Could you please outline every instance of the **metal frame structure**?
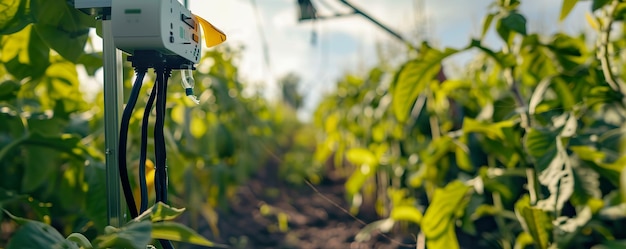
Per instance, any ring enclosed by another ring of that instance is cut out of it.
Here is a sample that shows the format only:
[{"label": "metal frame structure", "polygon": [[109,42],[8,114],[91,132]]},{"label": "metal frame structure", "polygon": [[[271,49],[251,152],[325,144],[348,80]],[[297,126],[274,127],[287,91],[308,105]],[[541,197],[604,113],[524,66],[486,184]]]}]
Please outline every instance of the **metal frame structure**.
[{"label": "metal frame structure", "polygon": [[299,21],[316,20],[322,20],[355,15],[360,15],[368,20],[402,42],[411,47],[414,47],[411,43],[397,32],[385,25],[380,22],[359,8],[355,6],[346,0],[338,0],[343,4],[353,10],[352,12],[346,13],[336,13],[332,15],[325,16],[321,16],[317,15],[317,12],[311,1],[312,0],[298,0],[298,4],[300,8],[300,12]]},{"label": "metal frame structure", "polygon": [[122,224],[126,216],[125,211],[125,204],[121,198],[120,185],[120,176],[117,163],[119,156],[116,149],[119,143],[120,121],[123,99],[122,52],[116,48],[113,41],[112,28],[110,16],[105,14],[102,19],[103,37],[103,59],[104,81],[104,107],[105,137],[107,200],[107,217],[109,225],[118,227]]}]

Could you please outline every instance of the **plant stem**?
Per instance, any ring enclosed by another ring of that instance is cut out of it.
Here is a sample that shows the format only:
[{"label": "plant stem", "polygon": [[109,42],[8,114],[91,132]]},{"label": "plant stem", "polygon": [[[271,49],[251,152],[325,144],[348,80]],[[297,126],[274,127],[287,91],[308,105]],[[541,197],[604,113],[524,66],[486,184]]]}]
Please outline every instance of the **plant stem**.
[{"label": "plant stem", "polygon": [[[513,236],[510,231],[506,228],[506,224],[503,218],[499,214],[494,216],[496,223],[498,227],[502,233],[503,237],[502,241],[502,245],[503,249],[511,249],[511,246],[510,241],[513,241]],[[497,210],[505,210],[502,201],[500,194],[497,192],[493,192],[492,195],[493,202],[494,206]]]},{"label": "plant stem", "polygon": [[612,1],[612,3],[603,11],[604,17],[600,24],[604,24],[600,31],[598,43],[599,47],[598,54],[604,76],[607,83],[613,90],[620,93],[625,94],[625,90],[624,83],[617,77],[615,75],[609,56],[611,28],[614,21],[614,15],[617,10],[617,6],[620,1]]}]

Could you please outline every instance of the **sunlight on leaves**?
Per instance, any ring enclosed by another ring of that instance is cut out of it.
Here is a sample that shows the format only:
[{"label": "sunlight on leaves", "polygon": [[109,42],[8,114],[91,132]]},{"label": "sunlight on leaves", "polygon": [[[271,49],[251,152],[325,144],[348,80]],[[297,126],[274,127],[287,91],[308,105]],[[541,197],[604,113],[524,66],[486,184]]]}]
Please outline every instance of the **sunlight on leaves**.
[{"label": "sunlight on leaves", "polygon": [[160,222],[152,224],[151,236],[155,239],[162,239],[182,242],[211,247],[225,247],[225,246],[214,243],[208,240],[189,228],[184,226],[184,225],[172,222]]},{"label": "sunlight on leaves", "polygon": [[522,226],[526,232],[530,234],[533,238],[536,246],[541,249],[547,249],[551,242],[552,227],[553,227],[551,220],[548,216],[543,210],[532,207],[529,204],[529,200],[528,196],[523,196],[515,205],[515,212]]},{"label": "sunlight on leaves", "polygon": [[426,240],[428,248],[445,248],[449,249],[460,248],[456,236],[454,227],[456,218],[454,216],[457,211],[465,208],[461,205],[466,194],[470,187],[459,181],[454,181],[442,188],[436,188],[432,201],[423,218],[421,226],[426,236]]},{"label": "sunlight on leaves", "polygon": [[441,68],[440,63],[446,58],[460,51],[448,48],[442,51],[431,48],[427,44],[423,44],[420,56],[414,60],[412,60],[403,65],[396,75],[392,87],[392,95],[393,93],[392,105],[393,111],[399,122],[406,122],[413,106],[418,97],[428,86],[431,81],[435,79]]}]

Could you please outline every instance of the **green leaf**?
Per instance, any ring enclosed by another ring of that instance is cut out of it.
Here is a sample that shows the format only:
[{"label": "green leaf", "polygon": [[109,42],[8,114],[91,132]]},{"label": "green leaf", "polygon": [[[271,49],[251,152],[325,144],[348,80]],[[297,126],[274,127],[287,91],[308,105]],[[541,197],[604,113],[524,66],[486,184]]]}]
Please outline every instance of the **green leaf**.
[{"label": "green leaf", "polygon": [[471,161],[469,148],[467,146],[463,146],[457,145],[455,149],[455,157],[457,166],[461,169],[468,172],[472,171],[474,168],[474,166]]},{"label": "green leaf", "polygon": [[495,16],[495,14],[494,13],[490,13],[484,17],[483,22],[482,30],[480,38],[482,39],[480,40],[484,39],[485,36],[488,31]]},{"label": "green leaf", "polygon": [[49,64],[49,54],[50,50],[33,28],[32,30],[32,24],[23,28],[21,31],[8,35],[2,37],[2,43],[1,60],[8,72],[18,79],[28,78],[26,77],[38,78],[44,74]]},{"label": "green leaf", "polygon": [[392,219],[381,219],[383,220],[378,220],[366,225],[366,226],[361,229],[356,235],[354,239],[355,241],[360,242],[366,242],[370,240],[371,238],[372,233],[377,230],[382,232],[385,233],[389,232],[393,227],[395,225],[395,221]]},{"label": "green leaf", "polygon": [[0,101],[7,101],[15,99],[22,85],[18,82],[11,80],[7,80],[5,81],[0,83]]},{"label": "green leaf", "polygon": [[89,240],[83,235],[79,233],[71,233],[66,239],[75,243],[81,247],[81,249],[91,249],[94,247],[93,246]]},{"label": "green leaf", "polygon": [[437,188],[434,193],[432,201],[425,214],[422,220],[421,226],[426,236],[427,248],[444,248],[451,249],[460,248],[455,233],[455,213],[459,210],[463,210],[466,203],[462,202],[470,187],[459,181],[454,181],[442,188]]},{"label": "green leaf", "polygon": [[556,140],[558,136],[557,132],[545,129],[535,128],[531,128],[525,136],[524,139],[524,144],[528,153],[533,159],[535,163],[535,167],[538,172],[540,172],[546,169],[556,155],[557,151],[556,146]]},{"label": "green leaf", "polygon": [[590,146],[581,145],[579,146],[571,146],[568,148],[578,155],[579,158],[586,161],[590,161],[595,163],[598,164],[602,163],[606,157],[606,153],[599,151],[595,148]]},{"label": "green leaf", "polygon": [[526,232],[531,235],[534,241],[536,246],[541,249],[547,249],[551,242],[552,227],[553,227],[552,223],[549,217],[545,212],[541,210],[536,208],[530,207],[529,203],[529,199],[527,195],[519,199],[515,206],[515,211],[519,221]]},{"label": "green leaf", "polygon": [[495,140],[504,140],[505,136],[503,130],[504,128],[508,128],[513,127],[516,123],[512,120],[501,121],[495,123],[483,122],[467,117],[465,117],[463,121],[463,129],[464,133],[480,133],[485,135],[489,138]]},{"label": "green leaf", "polygon": [[501,19],[502,25],[509,29],[510,30],[514,31],[522,35],[526,35],[526,20],[524,16],[516,12],[510,12],[507,16]]},{"label": "green leaf", "polygon": [[136,220],[141,220],[145,217],[149,217],[152,222],[156,222],[173,220],[184,212],[186,210],[183,208],[175,208],[161,202],[157,202],[152,208],[148,210],[138,217],[137,216]]},{"label": "green leaf", "polygon": [[511,53],[503,53],[502,51],[496,52],[486,47],[482,46],[480,41],[478,40],[472,40],[470,46],[469,45],[470,49],[472,47],[477,48],[493,59],[502,67],[507,68],[505,67],[510,67],[516,65],[516,57]]},{"label": "green leaf", "polygon": [[515,247],[513,248],[526,248],[529,246],[533,245],[533,237],[529,234],[525,232],[523,232],[518,235],[515,241]]},{"label": "green leaf", "polygon": [[562,21],[565,19],[574,7],[578,1],[579,0],[563,0],[563,4],[561,10],[559,20]]},{"label": "green leaf", "polygon": [[93,77],[98,69],[102,68],[103,66],[103,61],[102,52],[98,52],[94,53],[86,53],[81,55],[76,63],[76,64],[80,64],[83,65],[88,75]]},{"label": "green leaf", "polygon": [[85,167],[85,181],[89,187],[85,195],[85,212],[88,218],[94,222],[96,228],[101,232],[103,228],[107,225],[107,199],[102,197],[107,195],[107,186],[105,166],[101,163],[92,163]]},{"label": "green leaf", "polygon": [[63,0],[30,0],[37,2],[38,8],[35,12],[37,21],[35,28],[48,45],[66,59],[72,62],[76,62],[83,53],[85,44],[87,40],[89,32],[89,28],[95,26],[95,19],[83,13],[69,5]]},{"label": "green leaf", "polygon": [[157,222],[152,225],[152,239],[163,239],[167,240],[183,242],[198,245],[210,247],[224,247],[224,246],[210,241],[189,228],[181,224],[172,222]]},{"label": "green leaf", "polygon": [[25,0],[18,0],[14,1],[2,1],[0,5],[0,35],[12,34],[21,30],[29,24],[33,22],[33,19],[30,12],[30,6],[28,6],[30,2]]},{"label": "green leaf", "polygon": [[378,164],[378,160],[374,154],[369,150],[362,148],[350,148],[346,154],[346,159],[351,163],[357,166],[359,166],[366,165],[370,167],[374,167]]},{"label": "green leaf", "polygon": [[413,206],[408,206],[404,205],[404,206],[393,207],[390,214],[390,218],[396,221],[409,221],[419,225],[421,223],[423,216],[420,210]]},{"label": "green leaf", "polygon": [[147,244],[151,242],[152,223],[146,219],[146,221],[130,223],[121,228],[108,227],[105,231],[108,233],[97,237],[94,242],[96,248],[122,248],[145,249]]},{"label": "green leaf", "polygon": [[599,9],[603,7],[612,1],[613,0],[593,0],[593,2],[591,7],[592,12]]},{"label": "green leaf", "polygon": [[70,62],[76,63],[84,52],[84,47],[88,38],[89,31],[88,27],[80,31],[72,32],[68,32],[63,30],[59,27],[41,24],[38,24],[34,26],[37,32],[48,45],[49,47],[53,49]]},{"label": "green leaf", "polygon": [[6,249],[38,248],[59,248],[78,249],[79,247],[75,243],[65,240],[59,232],[51,226],[41,222],[20,218],[16,217],[5,211],[11,218],[21,225],[19,229],[12,236],[8,244]]},{"label": "green leaf", "polygon": [[395,76],[392,87],[392,109],[399,122],[406,122],[409,116],[414,104],[418,97],[436,77],[440,70],[442,60],[458,52],[458,50],[447,48],[444,52],[431,48],[424,43],[419,57],[404,64]]},{"label": "green leaf", "polygon": [[[367,179],[372,175],[369,171],[365,174],[360,170],[355,170],[350,176],[346,182],[345,185],[346,193],[348,196],[352,196],[360,191],[361,188],[364,184]],[[360,169],[361,167],[357,168]]]}]

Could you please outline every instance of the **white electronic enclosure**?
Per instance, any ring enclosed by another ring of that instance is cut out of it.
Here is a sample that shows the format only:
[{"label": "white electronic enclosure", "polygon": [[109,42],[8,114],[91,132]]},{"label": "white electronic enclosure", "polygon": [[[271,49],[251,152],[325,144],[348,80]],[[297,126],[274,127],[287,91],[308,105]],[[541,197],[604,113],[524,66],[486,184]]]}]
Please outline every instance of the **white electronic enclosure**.
[{"label": "white electronic enclosure", "polygon": [[111,14],[113,39],[116,47],[132,55],[137,51],[147,51],[152,50],[157,51],[165,55],[177,55],[191,62],[191,64],[197,64],[199,60],[201,47],[200,40],[199,24],[195,16],[177,0],[112,0],[111,9]]}]

